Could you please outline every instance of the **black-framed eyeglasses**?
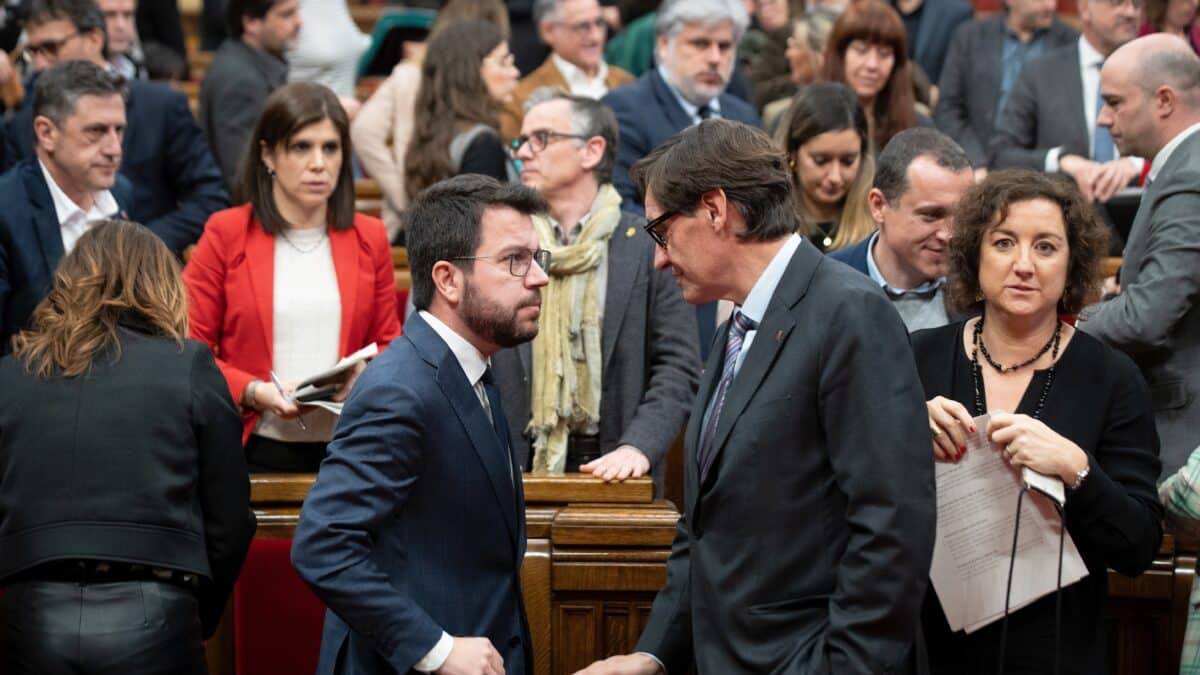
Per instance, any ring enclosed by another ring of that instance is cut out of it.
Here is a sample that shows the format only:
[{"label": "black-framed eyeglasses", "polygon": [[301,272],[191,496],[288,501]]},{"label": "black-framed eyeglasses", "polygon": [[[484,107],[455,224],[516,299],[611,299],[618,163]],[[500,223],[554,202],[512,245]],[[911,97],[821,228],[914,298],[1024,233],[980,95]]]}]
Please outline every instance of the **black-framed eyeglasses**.
[{"label": "black-framed eyeglasses", "polygon": [[23,52],[31,58],[36,56],[40,53],[51,59],[56,58],[61,48],[70,40],[80,35],[79,31],[76,31],[56,40],[47,40],[37,43],[27,43]]},{"label": "black-framed eyeglasses", "polygon": [[456,257],[449,259],[454,261],[473,260],[483,260],[494,263],[508,261],[510,274],[517,277],[526,277],[534,260],[543,271],[548,271],[551,263],[551,254],[549,250],[539,248],[535,250],[525,249],[520,249],[500,258],[492,256],[478,256]]},{"label": "black-framed eyeglasses", "polygon": [[667,221],[674,217],[682,214],[682,212],[675,210],[668,210],[646,223],[644,229],[654,242],[663,249],[667,249],[668,239],[665,227]]},{"label": "black-framed eyeglasses", "polygon": [[568,139],[585,140],[590,137],[584,135],[563,133],[550,130],[541,129],[528,134],[521,135],[511,141],[509,151],[514,158],[522,146],[529,142],[531,151],[536,154],[541,152],[553,141],[561,139]]}]

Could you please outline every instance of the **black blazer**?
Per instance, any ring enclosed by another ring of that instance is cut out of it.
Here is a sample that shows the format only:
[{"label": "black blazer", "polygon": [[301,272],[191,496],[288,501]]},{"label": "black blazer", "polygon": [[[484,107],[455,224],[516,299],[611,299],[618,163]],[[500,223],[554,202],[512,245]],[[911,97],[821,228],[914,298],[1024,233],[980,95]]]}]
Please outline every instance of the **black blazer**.
[{"label": "black blazer", "polygon": [[255,528],[255,518],[249,507],[249,484],[240,441],[241,422],[222,376],[205,344],[188,340],[182,348],[173,341],[147,335],[133,322],[118,329],[122,355],[114,362],[109,354],[98,357],[88,375],[72,378],[31,376],[12,355],[0,359],[0,586],[14,574],[56,559],[81,558],[129,562],[193,572],[204,577],[198,597],[204,635],[212,635],[246,554]]},{"label": "black blazer", "polygon": [[[1067,528],[1090,573],[1080,581],[1062,590],[1062,674],[1067,675],[1102,675],[1106,669],[1103,613],[1107,590],[1107,568],[1132,577],[1148,569],[1160,544],[1162,511],[1154,485],[1159,473],[1158,440],[1147,386],[1131,359],[1079,330],[1062,352],[1040,419],[1052,429],[1079,445],[1089,456],[1091,472],[1079,490],[1068,494],[1066,508]],[[923,612],[923,625],[932,675],[992,675],[998,659],[1000,622],[970,634],[952,633],[934,593],[929,590]],[[927,399],[940,395],[961,402],[971,410],[974,398],[969,358],[962,346],[963,322],[913,333],[913,348]],[[1005,672],[1051,673],[1054,644],[1055,597],[1050,595],[1013,613],[1009,618]],[[1043,387],[1047,371],[1037,371],[1017,409],[1017,413],[1032,414]]]}]

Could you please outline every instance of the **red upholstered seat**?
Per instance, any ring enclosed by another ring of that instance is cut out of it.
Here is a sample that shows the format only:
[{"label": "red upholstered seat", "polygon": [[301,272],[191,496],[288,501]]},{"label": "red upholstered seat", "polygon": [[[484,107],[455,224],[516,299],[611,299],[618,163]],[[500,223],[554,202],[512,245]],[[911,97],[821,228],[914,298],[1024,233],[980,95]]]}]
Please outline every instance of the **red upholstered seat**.
[{"label": "red upholstered seat", "polygon": [[240,675],[269,675],[316,672],[325,607],[301,580],[290,563],[291,540],[255,538],[233,593],[236,671]]}]

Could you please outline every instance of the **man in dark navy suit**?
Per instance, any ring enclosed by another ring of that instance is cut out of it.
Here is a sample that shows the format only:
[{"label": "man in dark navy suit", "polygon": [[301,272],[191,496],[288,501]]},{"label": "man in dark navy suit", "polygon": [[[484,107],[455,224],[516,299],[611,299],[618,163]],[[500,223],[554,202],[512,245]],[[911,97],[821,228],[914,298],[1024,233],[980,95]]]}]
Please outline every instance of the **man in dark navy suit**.
[{"label": "man in dark navy suit", "polygon": [[129,185],[116,174],[122,158],[121,138],[125,127],[125,110],[120,79],[89,63],[69,61],[48,71],[38,80],[33,108],[37,138],[36,157],[22,161],[0,178],[0,336],[0,355],[11,351],[11,336],[28,325],[33,309],[49,291],[58,262],[94,220],[120,216],[130,203]]},{"label": "man in dark navy suit", "polygon": [[[751,105],[725,92],[735,67],[737,46],[745,32],[749,20],[742,3],[723,0],[667,0],[658,11],[655,22],[657,68],[648,71],[633,83],[612,91],[602,99],[616,114],[621,134],[612,183],[622,198],[622,208],[644,216],[643,203],[631,180],[629,171],[633,164],[676,133],[705,119],[718,118],[730,119],[761,127],[761,121]],[[702,358],[707,358],[717,323],[717,302],[699,305],[696,309]]]},{"label": "man in dark navy suit", "polygon": [[[198,239],[210,214],[230,205],[220,173],[203,133],[192,116],[185,95],[159,83],[134,80],[127,82],[126,117],[129,133],[125,134],[120,172],[133,186],[133,199],[128,210],[130,219],[150,226],[177,255]],[[41,71],[61,61],[82,60],[107,68],[105,17],[93,0],[34,0],[26,25],[28,40],[26,50],[33,56],[35,70]],[[14,115],[7,126],[4,158],[5,168],[34,154],[33,112],[27,107]]]},{"label": "man in dark navy suit", "polygon": [[520,571],[526,540],[521,470],[512,451],[500,395],[492,377],[490,357],[501,349],[521,344],[536,336],[550,255],[541,248],[530,215],[545,211],[544,201],[531,189],[468,173],[436,184],[419,195],[405,215],[415,308],[401,335],[365,370],[349,396],[315,483],[304,502],[292,550],[293,566],[328,607],[317,672],[323,675],[421,672],[526,675],[533,672],[531,641],[520,588]]}]

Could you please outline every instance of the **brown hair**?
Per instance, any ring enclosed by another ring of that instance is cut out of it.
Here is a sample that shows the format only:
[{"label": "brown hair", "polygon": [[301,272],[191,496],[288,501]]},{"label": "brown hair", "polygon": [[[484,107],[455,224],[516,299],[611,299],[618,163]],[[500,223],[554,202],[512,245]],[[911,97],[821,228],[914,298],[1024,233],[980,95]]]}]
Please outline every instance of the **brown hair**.
[{"label": "brown hair", "polygon": [[1066,284],[1057,310],[1063,314],[1076,314],[1082,309],[1089,294],[1099,280],[1101,259],[1108,250],[1109,230],[1097,217],[1093,208],[1082,196],[1073,182],[1060,176],[1052,176],[1026,169],[1013,169],[992,172],[982,181],[970,187],[958,202],[954,218],[954,232],[949,245],[949,267],[947,294],[951,308],[961,313],[978,312],[982,303],[979,276],[981,246],[988,231],[1005,221],[1012,204],[1040,199],[1052,202],[1061,209],[1068,242],[1068,268]]},{"label": "brown hair", "polygon": [[510,35],[510,30],[508,9],[501,0],[450,0],[437,13],[436,19],[430,33],[430,39],[447,26],[455,22],[472,19],[483,21],[494,24],[500,31],[506,41]]},{"label": "brown hair", "polygon": [[853,0],[844,13],[836,20],[826,46],[824,61],[824,78],[831,81],[846,82],[844,53],[851,42],[857,40],[889,46],[894,53],[894,65],[887,82],[874,101],[874,135],[876,148],[882,148],[898,131],[917,126],[911,68],[907,51],[907,38],[904,25],[896,10],[881,0]]},{"label": "brown hair", "polygon": [[745,220],[746,230],[737,233],[738,238],[761,241],[771,241],[794,233],[796,224],[790,173],[784,153],[764,131],[739,122],[722,119],[710,119],[685,129],[657,147],[631,167],[631,178],[638,192],[644,195],[651,191],[664,212],[693,213],[703,194],[720,188]]},{"label": "brown hair", "polygon": [[273,191],[274,177],[262,159],[262,149],[275,150],[284,146],[304,128],[328,119],[337,130],[340,139],[342,159],[336,186],[328,201],[327,222],[332,229],[343,230],[353,227],[355,198],[352,170],[352,152],[348,117],[336,95],[325,86],[306,82],[295,82],[280,87],[269,96],[244,152],[235,198],[238,203],[250,202],[255,217],[267,233],[276,234],[287,229],[288,225],[275,204]]},{"label": "brown hair", "polygon": [[478,20],[466,20],[449,24],[430,40],[423,64],[416,104],[412,136],[405,154],[405,187],[410,198],[431,185],[454,174],[448,149],[455,135],[477,124],[484,124],[497,129],[500,104],[491,97],[481,75],[483,59],[505,39],[496,25]]},{"label": "brown hair", "polygon": [[172,339],[182,345],[187,332],[186,294],[176,258],[152,232],[139,224],[121,220],[102,220],[93,225],[62,260],[56,270],[53,287],[32,314],[32,327],[13,338],[14,355],[30,373],[38,377],[47,377],[56,371],[67,378],[87,374],[95,358],[112,350],[114,360],[121,355],[116,326],[123,320],[131,320],[150,329],[153,334]]}]

